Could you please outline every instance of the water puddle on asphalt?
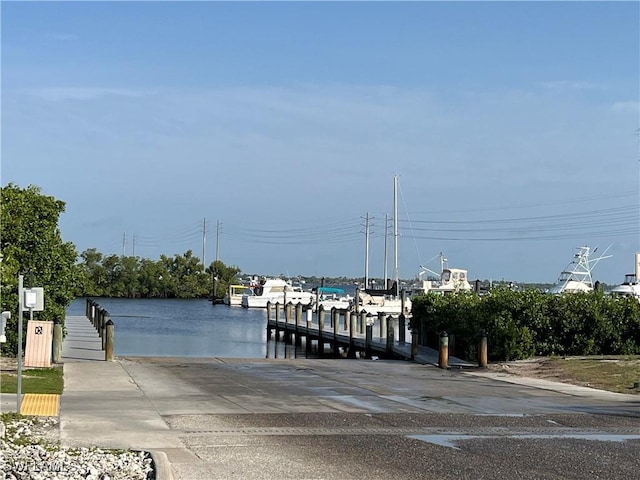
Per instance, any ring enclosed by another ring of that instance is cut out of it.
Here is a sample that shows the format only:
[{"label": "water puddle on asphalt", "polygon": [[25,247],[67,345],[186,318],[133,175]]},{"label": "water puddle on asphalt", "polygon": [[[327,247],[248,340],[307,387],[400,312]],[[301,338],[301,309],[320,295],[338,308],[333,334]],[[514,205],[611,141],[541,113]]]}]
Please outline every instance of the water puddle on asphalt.
[{"label": "water puddle on asphalt", "polygon": [[640,440],[640,435],[601,434],[566,434],[554,435],[534,434],[512,435],[496,436],[492,435],[482,436],[475,435],[453,434],[423,435],[410,435],[406,437],[454,449],[461,449],[455,445],[457,442],[476,439],[492,439],[503,438],[532,440],[542,439],[546,440],[555,439],[571,439],[597,441],[616,442],[623,442],[629,440]]}]

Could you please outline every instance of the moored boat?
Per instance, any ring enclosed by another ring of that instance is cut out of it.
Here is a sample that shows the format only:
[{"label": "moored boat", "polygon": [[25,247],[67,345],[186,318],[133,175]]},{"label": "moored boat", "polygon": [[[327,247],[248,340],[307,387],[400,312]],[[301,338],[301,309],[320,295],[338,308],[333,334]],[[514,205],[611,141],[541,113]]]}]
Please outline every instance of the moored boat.
[{"label": "moored boat", "polygon": [[318,287],[313,289],[315,296],[313,300],[313,310],[316,311],[321,305],[326,312],[334,308],[341,310],[345,310],[351,308],[354,298],[347,294],[344,289],[335,287]]},{"label": "moored boat", "polygon": [[635,253],[635,269],[634,273],[626,274],[624,282],[610,290],[610,293],[614,295],[629,296],[640,300],[640,253]]},{"label": "moored boat", "polygon": [[252,294],[252,287],[248,285],[233,284],[228,286],[227,291],[223,299],[223,303],[230,306],[241,306],[242,302],[242,298],[245,294],[248,295]]},{"label": "moored boat", "polygon": [[251,293],[246,293],[242,296],[241,305],[246,308],[266,308],[268,303],[274,304],[279,303],[283,305],[289,303],[308,305],[312,305],[314,293],[307,291],[303,291],[302,288],[293,286],[287,281],[277,278],[268,279],[264,278],[258,284],[253,287]]},{"label": "moored boat", "polygon": [[591,252],[589,246],[582,246],[577,248],[572,261],[569,264],[561,273],[556,283],[548,292],[554,294],[588,292],[593,291],[594,287],[592,276],[592,270],[599,261],[610,256],[605,256],[606,253],[597,258],[590,258]]},{"label": "moored boat", "polygon": [[[393,259],[393,283],[390,288],[382,289],[372,289],[366,288],[362,291],[358,291],[356,295],[358,299],[357,304],[353,308],[359,312],[365,312],[374,315],[381,313],[392,315],[409,314],[411,310],[411,301],[408,297],[402,298],[398,289],[399,281],[398,254],[398,176],[393,176],[393,233],[394,243],[393,248],[394,252]],[[365,288],[368,284],[368,220],[367,223],[365,239],[366,243],[365,252],[366,259],[365,268]],[[387,277],[386,272],[386,254],[385,256],[384,274],[385,282]],[[385,235],[385,252],[386,250],[386,241],[387,235]]]},{"label": "moored boat", "polygon": [[411,300],[407,297],[404,301],[400,298],[373,296],[365,293],[359,306],[359,312],[369,313],[375,316],[381,313],[396,316],[401,314],[408,315],[411,311]]},{"label": "moored boat", "polygon": [[441,270],[439,276],[439,280],[425,280],[421,278],[423,274],[429,272],[435,275],[433,271],[421,266],[421,272],[419,276],[422,284],[417,289],[421,293],[428,293],[430,292],[442,294],[461,292],[468,292],[473,290],[472,286],[468,280],[468,271],[465,269],[447,267],[447,260],[441,252],[440,255]]}]

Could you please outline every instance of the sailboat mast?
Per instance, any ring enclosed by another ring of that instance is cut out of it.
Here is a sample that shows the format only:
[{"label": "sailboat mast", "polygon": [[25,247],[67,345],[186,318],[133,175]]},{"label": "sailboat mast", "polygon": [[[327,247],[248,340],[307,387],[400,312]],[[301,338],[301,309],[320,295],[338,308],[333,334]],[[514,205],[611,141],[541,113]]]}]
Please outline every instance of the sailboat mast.
[{"label": "sailboat mast", "polygon": [[393,218],[394,222],[393,224],[394,236],[394,280],[396,283],[396,290],[395,294],[397,297],[399,282],[398,259],[398,206],[397,189],[398,179],[397,174],[394,178],[394,214]]}]

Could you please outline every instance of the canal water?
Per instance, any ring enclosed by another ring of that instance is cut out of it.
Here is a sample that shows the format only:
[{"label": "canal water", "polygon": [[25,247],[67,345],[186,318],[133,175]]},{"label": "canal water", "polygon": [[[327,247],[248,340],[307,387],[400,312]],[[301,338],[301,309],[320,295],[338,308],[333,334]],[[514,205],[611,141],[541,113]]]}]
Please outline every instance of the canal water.
[{"label": "canal water", "polygon": [[[296,355],[289,348],[281,342],[266,341],[266,310],[214,305],[207,300],[93,298],[97,303],[107,311],[115,325],[114,352],[116,356],[216,357],[239,358],[282,358]],[[85,315],[86,298],[78,298],[67,308],[67,315]]]}]

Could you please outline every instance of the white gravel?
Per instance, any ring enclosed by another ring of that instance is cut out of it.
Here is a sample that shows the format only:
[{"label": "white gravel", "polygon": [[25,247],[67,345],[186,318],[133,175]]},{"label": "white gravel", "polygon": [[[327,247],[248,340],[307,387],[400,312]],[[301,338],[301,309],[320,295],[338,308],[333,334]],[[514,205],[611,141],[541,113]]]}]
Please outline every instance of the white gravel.
[{"label": "white gravel", "polygon": [[65,480],[69,479],[104,480],[150,480],[155,478],[152,458],[148,452],[112,450],[104,450],[97,448],[63,448],[59,446],[59,425],[57,417],[24,417],[5,419],[5,435],[0,440],[0,480],[42,480],[46,479]]}]

